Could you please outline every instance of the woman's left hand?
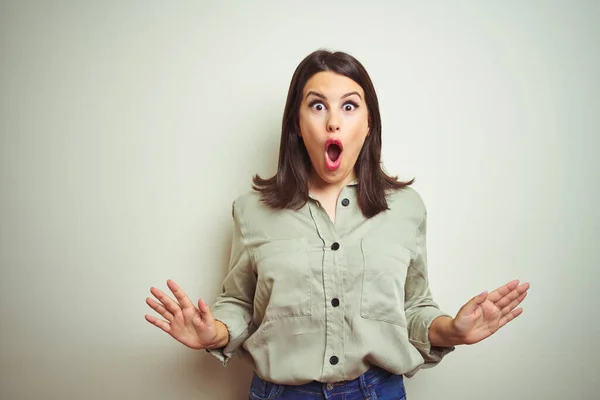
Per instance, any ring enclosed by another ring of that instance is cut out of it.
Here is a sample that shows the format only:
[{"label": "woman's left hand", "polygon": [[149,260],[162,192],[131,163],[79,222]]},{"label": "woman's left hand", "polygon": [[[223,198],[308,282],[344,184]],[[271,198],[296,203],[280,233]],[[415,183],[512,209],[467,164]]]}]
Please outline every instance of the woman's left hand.
[{"label": "woman's left hand", "polygon": [[490,293],[484,292],[479,295],[474,297],[461,308],[451,323],[454,333],[460,340],[464,344],[473,344],[483,340],[495,333],[496,331],[518,316],[523,312],[522,308],[516,308],[525,298],[530,287],[529,283],[524,283],[520,285],[518,280],[513,280]]}]

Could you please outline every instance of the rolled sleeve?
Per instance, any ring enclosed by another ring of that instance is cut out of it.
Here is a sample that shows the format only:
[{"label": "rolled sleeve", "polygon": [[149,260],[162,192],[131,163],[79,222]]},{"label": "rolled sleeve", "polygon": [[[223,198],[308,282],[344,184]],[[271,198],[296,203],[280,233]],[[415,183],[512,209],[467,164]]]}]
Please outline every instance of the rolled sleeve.
[{"label": "rolled sleeve", "polygon": [[211,310],[215,319],[222,322],[227,328],[229,335],[229,341],[227,345],[221,348],[207,349],[207,352],[222,362],[225,367],[229,361],[238,351],[244,342],[251,335],[250,328],[253,316],[253,303],[256,284],[256,277],[253,270],[250,254],[247,247],[243,233],[243,221],[234,201],[232,208],[232,213],[234,225],[228,274],[224,279],[221,293],[212,305]]},{"label": "rolled sleeve", "polygon": [[455,347],[432,347],[429,338],[429,329],[433,321],[440,316],[451,316],[440,309],[432,297],[428,279],[426,241],[426,224],[427,214],[424,212],[422,221],[417,231],[416,238],[416,253],[407,272],[405,291],[405,309],[409,339],[411,343],[421,354],[425,362],[424,367],[432,367],[438,364],[445,355],[453,351]]}]

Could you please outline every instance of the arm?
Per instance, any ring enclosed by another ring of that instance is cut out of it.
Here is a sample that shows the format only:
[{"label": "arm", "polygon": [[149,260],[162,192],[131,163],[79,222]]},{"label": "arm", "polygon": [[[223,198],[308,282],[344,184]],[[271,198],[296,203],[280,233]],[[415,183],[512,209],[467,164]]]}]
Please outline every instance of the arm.
[{"label": "arm", "polygon": [[416,254],[408,269],[405,287],[405,311],[407,319],[407,327],[411,343],[420,352],[428,368],[440,362],[445,355],[454,350],[453,344],[445,340],[439,340],[438,334],[444,337],[448,322],[452,319],[449,315],[441,311],[438,306],[433,300],[429,286],[427,267],[426,232],[426,211],[423,211],[423,217],[416,234]]},{"label": "arm", "polygon": [[240,220],[236,217],[234,208],[234,217],[236,228],[234,232],[229,273],[224,282],[222,295],[217,299],[213,312],[202,299],[198,300],[197,309],[182,288],[171,280],[167,280],[167,285],[175,297],[175,301],[160,289],[152,287],[151,292],[157,299],[147,298],[146,303],[161,316],[164,320],[152,315],[145,315],[146,320],[164,331],[183,344],[193,349],[205,349],[220,359],[226,364],[229,359],[248,336],[248,327],[252,320],[254,290],[256,282],[250,261],[249,253],[245,245],[241,230]]},{"label": "arm", "polygon": [[243,233],[243,225],[239,210],[234,202],[232,209],[232,215],[234,222],[234,229],[233,233],[229,266],[229,271],[223,282],[222,291],[212,306],[212,312],[217,324],[217,328],[220,332],[219,337],[206,351],[221,361],[226,365],[230,358],[234,355],[251,333],[249,328],[252,322],[253,312],[253,302],[256,283],[256,277],[253,271],[251,257]]},{"label": "arm", "polygon": [[[425,235],[426,225],[426,213],[417,234],[417,242],[418,254],[408,271],[406,289],[407,297],[405,302],[409,329],[409,334],[415,342],[418,349],[427,355],[427,351],[432,348],[438,348],[441,352],[437,361],[441,360],[441,356],[450,351],[457,345],[478,343],[490,336],[522,313],[522,308],[517,308],[525,298],[530,285],[526,283],[519,284],[518,280],[511,281],[490,293],[484,292],[471,298],[458,312],[454,318],[438,310],[436,304],[432,301],[427,282]],[[428,326],[427,332],[424,332],[424,326]]]}]

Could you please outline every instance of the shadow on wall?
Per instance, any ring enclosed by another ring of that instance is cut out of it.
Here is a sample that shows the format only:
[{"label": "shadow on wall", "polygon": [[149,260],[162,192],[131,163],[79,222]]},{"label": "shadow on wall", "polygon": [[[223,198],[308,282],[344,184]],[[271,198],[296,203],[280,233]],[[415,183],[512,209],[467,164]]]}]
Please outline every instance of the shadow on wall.
[{"label": "shadow on wall", "polygon": [[[155,398],[164,398],[165,393],[177,393],[177,398],[186,399],[240,399],[247,398],[252,372],[247,362],[237,357],[231,360],[226,368],[216,359],[202,350],[192,350],[177,344],[173,345],[180,348],[177,351],[162,349],[160,355],[156,355],[152,374],[147,374],[147,378],[154,381],[150,386],[154,393],[143,393],[144,399],[149,400]],[[156,391],[157,387],[164,388],[158,397]],[[132,361],[132,364],[139,365],[139,361]],[[123,386],[128,387],[131,383]]]},{"label": "shadow on wall", "polygon": [[[129,381],[128,385],[132,385],[131,381],[153,381],[146,384],[148,392],[139,385],[132,384],[144,393],[136,392],[135,396],[143,396],[147,400],[157,398],[156,387],[164,388],[160,398],[167,392],[177,393],[178,398],[203,399],[236,399],[247,398],[252,372],[250,365],[241,358],[234,357],[225,369],[219,361],[202,350],[192,350],[174,341],[169,341],[170,344],[144,349],[138,354],[137,360],[131,362],[131,369],[121,366],[111,371],[120,377],[115,380]],[[254,124],[243,142],[231,147],[232,157],[236,162],[233,166],[232,182],[228,182],[226,186],[234,185],[233,197],[227,199],[223,207],[230,208],[234,199],[250,190],[252,186],[252,178],[257,172],[262,178],[270,177],[276,172],[280,141],[280,116],[273,113]],[[229,212],[226,220],[213,221],[216,231],[214,236],[215,242],[201,244],[209,248],[220,247],[213,260],[208,260],[201,257],[197,262],[200,270],[208,265],[213,265],[219,269],[220,273],[216,275],[215,286],[211,291],[215,296],[210,296],[206,291],[205,283],[199,282],[191,286],[201,286],[187,291],[192,292],[196,290],[204,293],[209,304],[220,294],[222,282],[228,272],[233,230],[233,221]],[[107,397],[113,394],[121,394],[116,386],[103,390]],[[149,369],[135,372],[130,370],[143,363]],[[215,186],[217,192],[224,181]],[[211,251],[200,251],[199,254],[211,253]],[[207,229],[206,225],[198,229]]]},{"label": "shadow on wall", "polygon": [[[185,348],[181,351],[158,357],[163,361],[170,362],[170,371],[164,383],[167,387],[177,388],[189,394],[190,398],[205,399],[211,398],[220,399],[230,399],[247,398],[252,372],[250,365],[241,358],[235,357],[231,360],[226,368],[218,360],[202,351],[196,351]],[[240,188],[234,198],[251,189],[252,183],[252,176],[258,173],[262,178],[270,177],[276,172],[279,154],[280,136],[280,125],[271,118],[255,125],[258,133],[248,140],[247,146],[240,146],[239,166],[244,179]],[[225,223],[229,226],[221,236],[221,244],[220,263],[222,272],[219,276],[219,281],[215,290],[216,295],[220,294],[221,283],[228,272],[233,230],[232,220],[230,219]],[[199,260],[199,265],[205,265],[207,260]]]},{"label": "shadow on wall", "polygon": [[179,363],[180,373],[172,376],[170,384],[172,388],[186,387],[190,395],[190,398],[201,399],[240,399],[247,398],[252,372],[249,364],[240,358],[235,357],[231,360],[226,368],[216,359],[203,351],[198,352],[190,351],[181,357],[181,359],[174,361]]}]

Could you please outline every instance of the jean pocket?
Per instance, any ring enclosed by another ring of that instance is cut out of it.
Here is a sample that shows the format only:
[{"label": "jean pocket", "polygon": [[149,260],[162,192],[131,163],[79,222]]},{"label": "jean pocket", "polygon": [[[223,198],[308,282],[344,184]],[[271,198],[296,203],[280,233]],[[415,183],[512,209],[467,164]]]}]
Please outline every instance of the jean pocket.
[{"label": "jean pocket", "polygon": [[283,392],[283,386],[281,385],[272,383],[264,380],[259,377],[254,373],[252,377],[249,396],[249,400],[275,400],[280,399]]},{"label": "jean pocket", "polygon": [[255,294],[255,304],[256,308],[265,310],[264,321],[290,317],[308,316],[312,315],[312,277],[309,262],[308,242],[305,238],[296,239],[276,240],[267,242],[255,248],[253,252],[257,273],[257,284]]},{"label": "jean pocket", "polygon": [[363,275],[360,312],[362,318],[382,321],[406,327],[406,318],[404,310],[405,283],[408,269],[411,262],[411,251],[405,247],[373,240],[365,239],[361,242],[361,250],[363,258]]}]

